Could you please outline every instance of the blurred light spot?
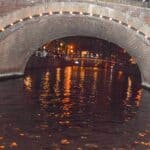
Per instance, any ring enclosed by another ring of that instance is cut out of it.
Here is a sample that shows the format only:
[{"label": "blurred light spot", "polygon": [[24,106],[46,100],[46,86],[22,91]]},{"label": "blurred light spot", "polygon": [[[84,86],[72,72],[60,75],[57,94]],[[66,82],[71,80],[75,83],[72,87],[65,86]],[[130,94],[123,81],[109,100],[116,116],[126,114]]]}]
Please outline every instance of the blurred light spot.
[{"label": "blurred light spot", "polygon": [[0,145],[0,149],[5,149],[5,146],[4,145]]},{"label": "blurred light spot", "polygon": [[67,139],[62,139],[61,142],[61,144],[66,145],[70,144],[70,141]]},{"label": "blurred light spot", "polygon": [[32,78],[29,76],[27,76],[24,80],[24,84],[26,89],[29,91],[33,90],[32,89]]},{"label": "blurred light spot", "polygon": [[17,147],[18,146],[16,142],[12,142],[10,145],[10,147]]}]

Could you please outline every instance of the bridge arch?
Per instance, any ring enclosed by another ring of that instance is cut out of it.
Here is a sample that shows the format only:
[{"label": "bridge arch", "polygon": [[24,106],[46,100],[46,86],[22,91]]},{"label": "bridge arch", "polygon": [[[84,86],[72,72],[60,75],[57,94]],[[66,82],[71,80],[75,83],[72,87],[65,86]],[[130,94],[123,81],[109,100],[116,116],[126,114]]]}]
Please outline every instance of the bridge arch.
[{"label": "bridge arch", "polygon": [[[77,3],[69,2],[53,2],[46,7],[43,5],[33,6],[31,10],[31,7],[15,12],[15,17],[12,15],[7,16],[0,31],[0,70],[1,76],[19,75],[23,74],[27,62],[32,54],[36,50],[42,45],[49,41],[69,36],[85,36],[94,37],[106,40],[114,43],[127,50],[130,55],[136,58],[139,67],[141,72],[142,80],[142,85],[150,86],[150,58],[149,60],[150,52],[150,39],[148,34],[146,34],[150,31],[146,32],[144,28],[149,29],[148,25],[143,25],[139,20],[132,22],[134,18],[127,16],[121,12],[108,8],[104,6],[103,7],[96,4],[75,2]],[[8,23],[8,18],[12,21]]]}]

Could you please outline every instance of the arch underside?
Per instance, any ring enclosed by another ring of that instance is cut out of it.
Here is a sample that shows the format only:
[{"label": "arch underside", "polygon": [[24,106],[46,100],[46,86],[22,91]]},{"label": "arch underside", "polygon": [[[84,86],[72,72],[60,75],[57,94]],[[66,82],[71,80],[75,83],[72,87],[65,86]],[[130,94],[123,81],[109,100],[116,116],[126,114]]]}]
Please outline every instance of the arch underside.
[{"label": "arch underside", "polygon": [[0,68],[1,76],[13,75],[18,74],[23,74],[27,62],[32,54],[36,50],[42,45],[49,41],[65,37],[72,36],[83,36],[94,37],[106,40],[114,43],[125,49],[132,56],[136,58],[139,68],[141,72],[142,80],[143,84],[150,85],[150,58],[149,60],[150,53],[149,44],[141,37],[135,32],[121,25],[114,22],[110,22],[109,20],[99,19],[94,17],[82,16],[72,16],[63,14],[65,15],[53,15],[49,17],[45,16],[40,18],[34,18],[34,19],[19,23],[15,28],[10,29],[3,35],[3,39],[0,43],[1,50],[0,51],[0,61],[1,59]]}]

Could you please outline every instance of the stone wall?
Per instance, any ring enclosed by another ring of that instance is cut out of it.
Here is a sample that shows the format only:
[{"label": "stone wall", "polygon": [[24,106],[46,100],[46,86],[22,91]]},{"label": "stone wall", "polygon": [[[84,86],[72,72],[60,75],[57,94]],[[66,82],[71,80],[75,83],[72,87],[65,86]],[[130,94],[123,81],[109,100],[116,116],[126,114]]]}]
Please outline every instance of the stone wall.
[{"label": "stone wall", "polygon": [[[142,18],[142,14],[140,12],[143,8],[133,17],[132,17],[134,9],[130,6],[123,6],[121,7],[118,5],[107,3],[99,2],[95,1],[95,3],[86,0],[86,2],[80,2],[74,0],[74,2],[50,2],[45,5],[45,3],[34,5],[29,6],[0,17],[0,24],[1,28],[5,27],[6,25],[11,24],[4,31],[0,32],[0,70],[1,76],[5,76],[19,74],[23,74],[27,62],[30,57],[34,51],[38,49],[41,45],[51,40],[68,36],[76,36],[78,35],[95,37],[107,40],[116,44],[117,44],[128,51],[128,53],[136,58],[141,72],[142,80],[143,84],[149,86],[150,84],[150,42],[148,38],[150,34],[150,28],[148,24],[141,19],[139,19],[139,14]],[[44,15],[45,12],[49,13],[48,15]],[[149,9],[145,9],[149,14]],[[19,21],[16,23],[12,23],[17,20]],[[35,14],[38,17],[34,17]],[[18,19],[23,19],[21,21]],[[129,10],[133,10],[132,12]]]}]

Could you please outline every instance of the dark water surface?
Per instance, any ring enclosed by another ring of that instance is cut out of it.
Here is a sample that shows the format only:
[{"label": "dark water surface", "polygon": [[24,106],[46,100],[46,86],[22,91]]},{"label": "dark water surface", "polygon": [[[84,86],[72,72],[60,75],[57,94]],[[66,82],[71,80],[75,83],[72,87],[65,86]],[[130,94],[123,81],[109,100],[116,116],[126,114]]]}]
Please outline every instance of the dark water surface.
[{"label": "dark water surface", "polygon": [[65,66],[61,67],[53,67],[44,69],[32,70],[27,71],[24,78],[4,81],[0,82],[0,149],[37,150],[92,150],[96,149],[101,150],[114,150],[135,149],[139,150],[150,149],[150,109],[150,92],[141,89],[140,84],[135,76],[129,75],[127,71],[122,71],[113,66],[103,68],[93,67]]}]

